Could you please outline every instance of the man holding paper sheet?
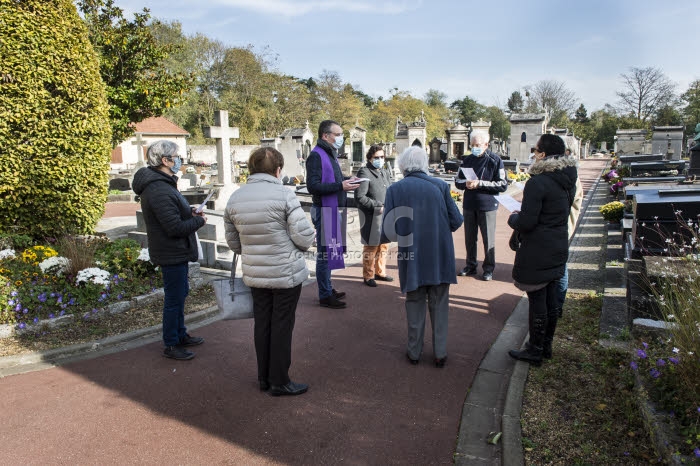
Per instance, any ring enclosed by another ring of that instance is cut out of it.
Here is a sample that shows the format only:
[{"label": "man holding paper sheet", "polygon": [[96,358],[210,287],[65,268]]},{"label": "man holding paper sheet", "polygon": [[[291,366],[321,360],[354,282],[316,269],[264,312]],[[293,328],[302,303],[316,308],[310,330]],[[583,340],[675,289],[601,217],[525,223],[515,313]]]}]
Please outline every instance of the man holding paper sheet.
[{"label": "man holding paper sheet", "polygon": [[482,264],[483,280],[488,281],[492,279],[495,266],[495,240],[496,216],[499,203],[495,197],[507,189],[507,182],[503,163],[500,157],[488,150],[489,134],[481,131],[473,131],[470,136],[470,142],[472,149],[472,154],[464,157],[461,168],[455,180],[456,189],[464,190],[463,201],[463,209],[466,252],[467,250],[466,266],[459,272],[459,276],[475,275],[477,271],[477,233],[480,229],[484,248],[484,260]]},{"label": "man holding paper sheet", "polygon": [[317,233],[316,240],[317,247],[316,272],[320,305],[334,309],[346,308],[346,303],[342,301],[346,294],[333,289],[331,281],[331,270],[345,268],[343,255],[346,251],[345,238],[347,216],[345,211],[347,199],[346,192],[356,190],[360,185],[356,177],[344,178],[337,158],[344,145],[343,131],[340,125],[332,120],[324,120],[319,125],[317,145],[313,148],[306,162],[307,180],[307,187],[312,196],[312,206],[310,213]]}]

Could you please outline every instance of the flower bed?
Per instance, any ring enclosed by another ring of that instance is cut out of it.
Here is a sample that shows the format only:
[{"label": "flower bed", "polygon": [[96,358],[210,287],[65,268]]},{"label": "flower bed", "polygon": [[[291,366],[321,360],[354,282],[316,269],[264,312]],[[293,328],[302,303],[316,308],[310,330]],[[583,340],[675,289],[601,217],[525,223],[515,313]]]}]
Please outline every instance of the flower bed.
[{"label": "flower bed", "polygon": [[69,322],[77,316],[83,317],[98,313],[111,305],[132,297],[153,292],[162,285],[160,273],[148,258],[148,252],[133,240],[121,239],[112,242],[103,238],[67,236],[51,245],[32,245],[21,249],[7,248],[0,250],[0,323],[19,331],[56,322]]}]

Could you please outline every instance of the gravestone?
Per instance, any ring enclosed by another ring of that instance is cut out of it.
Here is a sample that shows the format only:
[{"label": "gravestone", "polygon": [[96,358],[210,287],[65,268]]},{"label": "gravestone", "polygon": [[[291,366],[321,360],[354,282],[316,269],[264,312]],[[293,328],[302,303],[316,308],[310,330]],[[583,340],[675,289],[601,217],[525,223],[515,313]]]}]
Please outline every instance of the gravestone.
[{"label": "gravestone", "polygon": [[684,222],[691,220],[696,221],[700,212],[700,189],[696,187],[689,187],[685,189],[666,189],[648,190],[639,192],[633,195],[633,210],[634,222],[632,230],[631,239],[634,250],[649,255],[674,253],[669,248],[667,240],[678,241],[682,236],[689,243],[691,233]]},{"label": "gravestone", "polygon": [[619,162],[624,165],[629,164],[633,162],[639,162],[660,161],[664,158],[662,154],[636,154],[632,155],[619,155]]},{"label": "gravestone", "polygon": [[642,162],[632,162],[629,164],[630,168],[630,177],[624,177],[623,180],[626,183],[643,182],[654,182],[681,181],[685,179],[684,171],[685,169],[685,161],[676,161],[660,160],[662,161]]},{"label": "gravestone", "polygon": [[198,177],[196,173],[186,173],[182,175],[180,179],[189,181],[191,187],[196,187],[198,183]]},{"label": "gravestone", "polygon": [[129,180],[122,178],[115,178],[109,180],[109,190],[129,191],[131,189]]},{"label": "gravestone", "polygon": [[527,162],[530,154],[530,150],[535,144],[541,135],[546,133],[549,121],[549,117],[547,113],[513,113],[509,119],[511,127],[511,131],[509,141],[509,155],[512,160],[518,160],[522,162]]},{"label": "gravestone", "polygon": [[215,126],[204,127],[204,137],[216,139],[217,153],[217,164],[219,187],[215,204],[215,210],[224,210],[230,196],[237,188],[232,179],[232,166],[230,144],[230,139],[239,137],[239,129],[236,127],[229,127],[228,116],[228,111],[220,110],[215,113]]},{"label": "gravestone", "polygon": [[447,142],[447,159],[459,158],[465,154],[469,145],[469,128],[463,125],[458,121],[454,127],[445,130]]},{"label": "gravestone", "polygon": [[688,175],[697,177],[700,176],[700,142],[697,142],[690,150],[690,157]]},{"label": "gravestone", "polygon": [[652,143],[652,148],[651,152],[654,154],[662,154],[669,160],[680,160],[681,156],[684,131],[684,126],[653,126]]},{"label": "gravestone", "polygon": [[617,155],[630,154],[635,154],[650,153],[650,149],[649,144],[646,139],[647,131],[646,129],[618,129],[614,138],[614,150]]},{"label": "gravestone", "polygon": [[136,164],[134,168],[134,172],[145,165],[144,159],[143,146],[147,145],[146,141],[143,140],[141,133],[136,133],[133,141],[131,141],[131,144],[136,146],[137,152],[137,160]]},{"label": "gravestone", "polygon": [[509,170],[515,174],[519,173],[520,166],[520,162],[517,160],[503,160],[504,170]]}]

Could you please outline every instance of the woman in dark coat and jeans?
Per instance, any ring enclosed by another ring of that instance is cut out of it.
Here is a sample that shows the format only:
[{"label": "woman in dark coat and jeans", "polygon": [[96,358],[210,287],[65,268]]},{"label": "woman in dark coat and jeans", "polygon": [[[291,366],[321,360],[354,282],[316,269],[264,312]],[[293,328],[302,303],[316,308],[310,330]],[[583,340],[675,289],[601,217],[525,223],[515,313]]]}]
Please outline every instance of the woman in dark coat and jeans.
[{"label": "woman in dark coat and jeans", "polygon": [[543,358],[551,358],[552,342],[557,323],[559,302],[557,290],[557,282],[563,275],[568,256],[568,221],[571,205],[575,195],[577,175],[576,160],[562,155],[566,148],[562,139],[557,135],[546,134],[541,136],[535,147],[535,160],[529,171],[530,177],[525,186],[521,211],[512,213],[507,223],[519,234],[521,243],[516,255],[512,275],[518,288],[527,292],[529,303],[529,340],[524,350],[510,350],[509,354],[514,358],[539,365]]},{"label": "woman in dark coat and jeans", "polygon": [[204,338],[191,336],[187,333],[184,321],[184,312],[185,300],[189,292],[188,271],[188,262],[198,261],[198,246],[195,234],[206,222],[206,215],[202,212],[198,214],[177,189],[177,178],[182,162],[177,143],[165,140],[160,140],[152,143],[147,152],[147,166],[138,170],[134,177],[133,186],[134,192],[141,197],[141,207],[147,231],[149,255],[152,262],[161,267],[164,290],[163,325],[164,357],[180,360],[192,359],[195,354],[185,348],[204,343]]},{"label": "woman in dark coat and jeans", "polygon": [[391,182],[390,174],[384,167],[385,159],[383,146],[376,144],[371,146],[366,155],[367,164],[359,169],[356,176],[360,178],[368,178],[369,182],[362,182],[355,192],[355,198],[358,208],[361,213],[361,239],[363,246],[363,278],[366,285],[372,287],[377,287],[376,281],[393,281],[392,277],[386,275],[386,257],[389,244],[381,244],[381,223],[386,191]]}]

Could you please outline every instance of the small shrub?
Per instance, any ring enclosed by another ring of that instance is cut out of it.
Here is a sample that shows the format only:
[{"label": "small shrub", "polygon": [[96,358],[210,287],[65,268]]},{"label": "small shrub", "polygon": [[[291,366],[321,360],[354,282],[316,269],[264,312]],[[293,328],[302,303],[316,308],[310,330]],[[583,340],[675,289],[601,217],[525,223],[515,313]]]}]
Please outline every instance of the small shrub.
[{"label": "small shrub", "polygon": [[530,174],[522,172],[516,173],[510,170],[508,170],[507,177],[508,180],[513,182],[517,182],[526,181],[530,178]]},{"label": "small shrub", "polygon": [[34,244],[33,239],[29,236],[21,234],[4,234],[0,233],[0,250],[4,249],[8,249],[23,250],[30,247]]},{"label": "small shrub", "polygon": [[146,276],[151,274],[155,271],[155,267],[146,255],[145,259],[140,244],[134,240],[130,239],[118,239],[98,247],[95,253],[95,259],[100,266],[112,273],[124,277],[132,274],[137,277]]},{"label": "small shrub", "polygon": [[[0,250],[0,323],[11,323],[22,329],[33,323],[69,314],[81,315],[95,313],[99,309],[113,302],[148,292],[162,285],[161,277],[156,272],[156,268],[136,242],[120,241],[117,246],[110,247],[99,240],[77,237],[66,237],[56,242],[58,249],[72,257],[59,256],[53,248],[46,246],[34,246],[19,253],[11,249]],[[95,266],[94,261],[88,264],[88,259],[93,257],[96,244],[101,247],[106,261],[112,264],[121,264],[121,272],[117,274]],[[77,264],[66,265],[72,260],[88,265],[72,273]]]},{"label": "small shrub", "polygon": [[70,276],[76,276],[79,271],[90,267],[94,264],[95,258],[95,250],[102,245],[107,244],[109,241],[105,239],[92,237],[83,237],[71,235],[66,235],[57,241],[56,246],[61,255],[71,262],[66,274]]},{"label": "small shrub", "polygon": [[58,255],[57,251],[50,247],[45,246],[37,245],[24,250],[21,254],[22,261],[26,263],[38,266],[40,262],[44,261],[44,260]]},{"label": "small shrub", "polygon": [[698,403],[699,390],[697,384],[697,378],[698,356],[693,352],[687,352],[675,347],[672,343],[660,339],[650,344],[643,341],[634,351],[632,359],[629,364],[630,370],[638,372],[650,397],[654,402],[657,409],[667,414],[670,418],[672,423],[682,436],[683,440],[682,444],[677,446],[680,453],[689,457],[693,456],[700,457],[698,453],[700,445],[700,407]]},{"label": "small shrub", "polygon": [[603,218],[611,222],[619,222],[623,218],[625,206],[624,203],[618,201],[614,201],[604,205],[599,208],[600,213],[602,214]]}]

